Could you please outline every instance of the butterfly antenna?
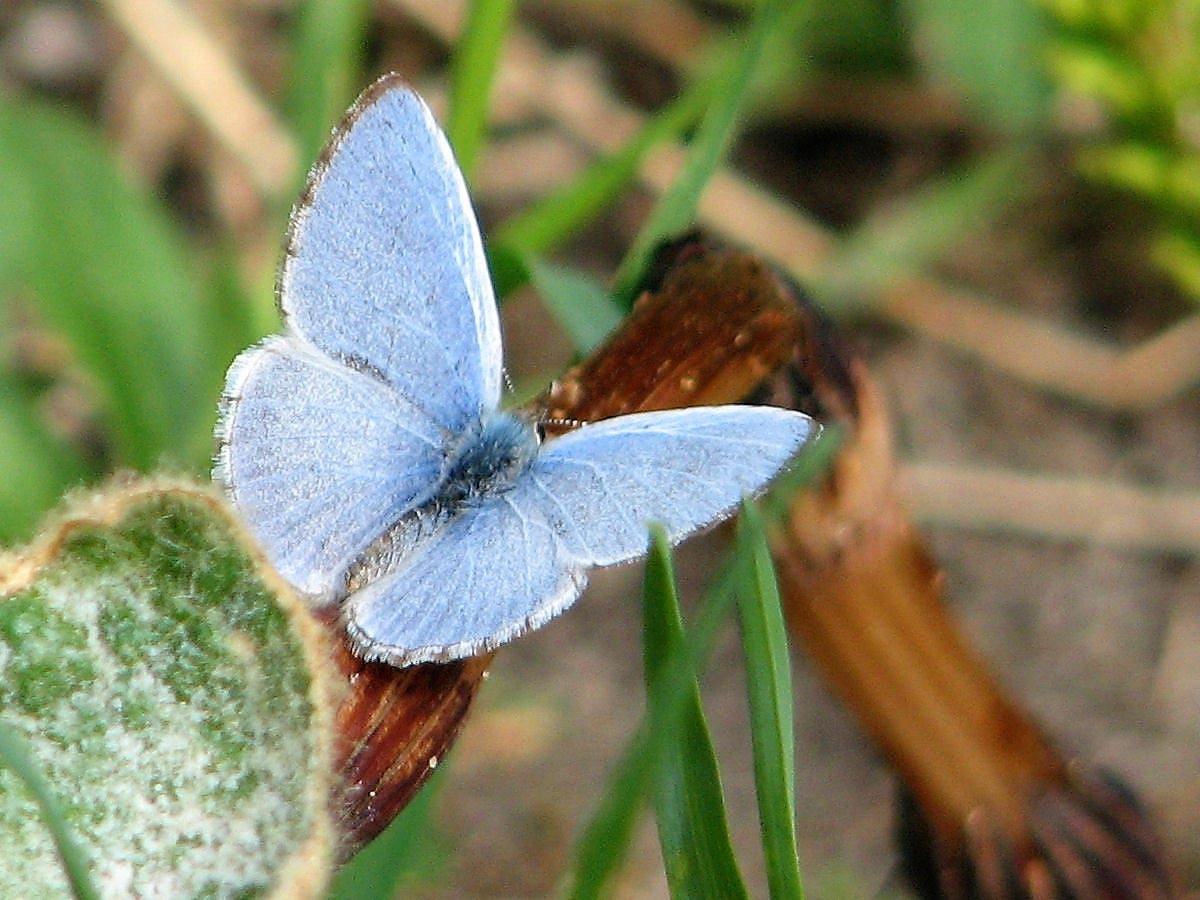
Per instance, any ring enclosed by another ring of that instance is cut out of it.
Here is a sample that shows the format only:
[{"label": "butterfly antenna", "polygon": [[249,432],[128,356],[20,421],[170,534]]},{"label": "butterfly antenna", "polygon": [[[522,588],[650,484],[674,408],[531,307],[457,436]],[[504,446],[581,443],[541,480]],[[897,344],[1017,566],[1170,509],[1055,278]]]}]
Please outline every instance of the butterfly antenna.
[{"label": "butterfly antenna", "polygon": [[565,432],[575,430],[587,424],[584,420],[572,418],[556,417],[540,417],[537,423],[542,430],[549,429],[558,432]]}]

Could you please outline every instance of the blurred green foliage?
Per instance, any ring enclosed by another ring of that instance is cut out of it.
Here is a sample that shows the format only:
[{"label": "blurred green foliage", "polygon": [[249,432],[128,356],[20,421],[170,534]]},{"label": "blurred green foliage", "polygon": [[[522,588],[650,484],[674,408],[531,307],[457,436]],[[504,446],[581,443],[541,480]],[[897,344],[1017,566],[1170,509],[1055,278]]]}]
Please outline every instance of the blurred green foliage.
[{"label": "blurred green foliage", "polygon": [[1155,260],[1193,300],[1200,301],[1200,143],[1196,129],[1200,107],[1200,5],[1192,0],[1041,0],[1058,25],[1046,51],[1051,71],[1065,88],[1092,101],[1107,126],[1077,152],[1080,168],[1086,175],[1143,199],[1155,209],[1158,229],[1151,251]]}]

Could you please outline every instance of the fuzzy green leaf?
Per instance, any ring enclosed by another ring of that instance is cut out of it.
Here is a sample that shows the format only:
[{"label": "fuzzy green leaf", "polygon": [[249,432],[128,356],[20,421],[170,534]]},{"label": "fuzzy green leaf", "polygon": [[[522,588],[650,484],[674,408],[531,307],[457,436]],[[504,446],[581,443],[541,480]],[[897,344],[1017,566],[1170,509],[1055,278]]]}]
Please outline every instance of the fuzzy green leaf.
[{"label": "fuzzy green leaf", "polygon": [[[314,682],[321,645],[310,616],[274,575],[260,576],[257,560],[233,526],[223,504],[206,490],[159,481],[147,486],[123,484],[72,513],[24,555],[6,558],[0,572],[0,717],[23,741],[58,799],[65,820],[89,861],[89,875],[102,895],[265,896],[276,890],[307,897],[320,890],[330,863],[332,844],[327,816],[330,715]],[[33,801],[10,770],[0,771],[0,857],[0,896],[65,896],[69,889],[52,840]]]}]

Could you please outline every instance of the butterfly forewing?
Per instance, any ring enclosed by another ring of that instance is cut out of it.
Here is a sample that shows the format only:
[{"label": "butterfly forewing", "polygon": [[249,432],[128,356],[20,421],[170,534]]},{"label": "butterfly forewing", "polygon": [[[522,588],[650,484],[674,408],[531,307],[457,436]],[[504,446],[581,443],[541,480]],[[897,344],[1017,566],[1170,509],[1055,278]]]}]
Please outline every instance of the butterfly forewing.
[{"label": "butterfly forewing", "polygon": [[288,324],[328,355],[379,377],[451,432],[461,432],[498,404],[501,390],[501,345],[497,312],[476,221],[454,155],[424,102],[392,75],[370,87],[352,109],[310,175],[309,184],[292,217],[280,279],[281,306]]},{"label": "butterfly forewing", "polygon": [[640,557],[646,552],[648,523],[662,523],[673,544],[729,515],[744,495],[760,492],[812,434],[812,421],[799,413],[770,407],[718,406],[641,413],[617,417],[583,427],[544,445],[529,474],[540,490],[538,502],[565,542],[568,557],[585,566],[611,565]]}]

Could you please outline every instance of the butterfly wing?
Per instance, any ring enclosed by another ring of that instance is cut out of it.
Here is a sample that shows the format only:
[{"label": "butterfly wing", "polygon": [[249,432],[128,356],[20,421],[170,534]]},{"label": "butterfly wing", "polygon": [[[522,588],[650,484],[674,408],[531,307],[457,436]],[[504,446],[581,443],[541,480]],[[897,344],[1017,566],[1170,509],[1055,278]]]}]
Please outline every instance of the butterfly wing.
[{"label": "butterfly wing", "polygon": [[453,155],[425,104],[394,76],[382,79],[361,95],[313,169],[291,221],[278,288],[288,332],[242,354],[230,370],[222,403],[217,474],[281,573],[305,592],[327,599],[338,592],[348,563],[414,505],[426,499],[440,476],[446,442],[496,406],[500,395],[501,349],[497,316],[476,222]]},{"label": "butterfly wing", "polygon": [[288,325],[329,356],[375,374],[449,431],[458,433],[498,405],[501,391],[502,354],[498,316],[477,224],[460,171],[445,138],[423,101],[395,76],[386,76],[367,89],[353,106],[309,176],[307,187],[292,215],[279,283],[282,310]]},{"label": "butterfly wing", "polygon": [[350,595],[342,609],[348,633],[360,656],[401,666],[430,661],[445,661],[486,652],[540,625],[575,601],[586,582],[585,568],[566,558],[562,542],[543,516],[530,483],[521,483],[508,492],[473,506],[411,552],[398,567]]},{"label": "butterfly wing", "polygon": [[386,383],[333,361],[294,336],[275,336],[244,352],[231,367],[222,399],[216,478],[224,484],[240,513],[283,576],[304,592],[329,600],[341,587],[341,577],[350,562],[406,509],[424,500],[441,473],[443,437],[435,423],[405,405]]},{"label": "butterfly wing", "polygon": [[600,421],[546,443],[531,469],[530,478],[539,491],[537,501],[554,530],[561,535],[567,557],[585,566],[610,565],[640,557],[646,552],[648,522],[661,523],[673,544],[729,515],[744,495],[760,492],[814,432],[814,422],[802,413],[770,407],[730,405],[640,413]]},{"label": "butterfly wing", "polygon": [[457,658],[487,651],[547,621],[571,604],[582,590],[588,567],[632,560],[646,554],[648,523],[661,522],[674,543],[726,516],[745,494],[757,492],[780,470],[815,430],[812,421],[801,413],[765,407],[727,406],[635,414],[598,422],[546,443],[531,467],[511,490],[465,511],[394,570],[350,596],[344,608],[348,631],[363,657],[400,664]]}]

